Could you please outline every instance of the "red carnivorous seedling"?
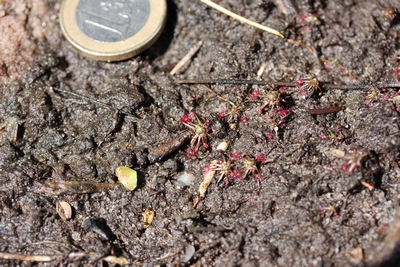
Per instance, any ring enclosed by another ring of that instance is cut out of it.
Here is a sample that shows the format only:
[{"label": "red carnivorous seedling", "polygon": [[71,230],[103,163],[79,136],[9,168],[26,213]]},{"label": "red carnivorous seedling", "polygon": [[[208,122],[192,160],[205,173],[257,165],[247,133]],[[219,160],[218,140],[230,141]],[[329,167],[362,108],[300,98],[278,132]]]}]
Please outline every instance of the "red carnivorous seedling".
[{"label": "red carnivorous seedling", "polygon": [[222,119],[226,118],[228,123],[235,121],[236,122],[240,117],[242,123],[246,124],[248,122],[243,122],[242,120],[243,116],[241,116],[243,111],[242,108],[235,104],[235,103],[224,97],[223,97],[215,92],[210,88],[206,86],[203,85],[203,88],[207,89],[209,91],[221,100],[231,105],[231,108],[225,107],[224,107],[222,111],[218,113],[218,117]]},{"label": "red carnivorous seedling", "polygon": [[339,211],[338,213],[338,208],[332,205],[326,206],[322,206],[322,205],[318,207],[318,210],[322,213],[326,213],[324,212],[328,211],[328,217],[332,217],[330,216],[335,215],[336,218],[339,218],[340,216]]},{"label": "red carnivorous seedling", "polygon": [[314,94],[315,90],[319,89],[318,90],[322,93],[322,91],[320,87],[320,82],[317,78],[313,77],[315,78],[301,78],[296,82],[296,86],[298,90],[299,96],[300,96],[305,99],[306,98],[307,98]]},{"label": "red carnivorous seedling", "polygon": [[287,116],[281,119],[281,120],[277,122],[275,119],[269,118],[267,123],[265,124],[269,127],[270,131],[267,135],[266,134],[268,140],[272,140],[273,139],[272,132],[275,132],[275,136],[279,139],[278,133],[280,128],[281,129],[284,128],[286,125],[285,118],[289,117]]},{"label": "red carnivorous seedling", "polygon": [[393,72],[393,74],[396,78],[400,79],[400,68],[395,68]]},{"label": "red carnivorous seedling", "polygon": [[221,180],[225,177],[225,184],[229,186],[230,182],[229,179],[231,174],[233,174],[233,170],[234,166],[230,158],[226,159],[226,158],[222,153],[222,159],[213,161],[210,164],[205,166],[203,172],[206,173],[211,171],[215,171],[218,172],[219,177],[217,182],[217,186]]},{"label": "red carnivorous seedling", "polygon": [[257,108],[257,112],[261,114],[265,107],[269,107],[270,108],[269,117],[272,117],[272,114],[275,108],[279,108],[282,100],[280,91],[270,90],[267,93],[263,94],[258,91],[258,90],[253,92],[251,96],[253,100],[259,98],[264,100],[264,101],[261,107]]},{"label": "red carnivorous seedling", "polygon": [[343,170],[341,171],[346,171],[348,175],[349,174],[351,173],[358,167],[362,167],[362,159],[368,155],[368,153],[363,153],[359,152],[358,153],[356,148],[350,148],[349,150],[353,153],[344,157],[349,160],[347,164],[342,164],[341,169]]},{"label": "red carnivorous seedling", "polygon": [[[189,149],[187,154],[189,155],[190,154],[190,157],[194,157],[198,150],[199,150],[201,143],[205,149],[209,149],[208,139],[208,135],[210,123],[210,121],[203,123],[201,119],[193,112],[192,112],[187,115],[182,116],[181,120],[182,124],[183,124],[190,129],[190,131],[194,133],[194,137],[192,139],[190,143],[191,147]],[[190,153],[189,152],[190,149]]]},{"label": "red carnivorous seedling", "polygon": [[399,92],[395,92],[390,95],[389,101],[393,102],[396,106],[396,111],[399,112],[400,112],[400,90]]},{"label": "red carnivorous seedling", "polygon": [[228,100],[232,107],[230,110],[228,107],[225,107],[222,112],[218,113],[218,117],[227,119],[227,122],[237,121],[241,114],[241,109],[236,105],[232,102]]},{"label": "red carnivorous seedling", "polygon": [[246,156],[241,160],[242,164],[242,168],[244,172],[242,179],[244,179],[250,174],[252,175],[257,182],[258,186],[258,188],[260,188],[260,184],[262,177],[262,176],[257,166],[260,163],[264,163],[266,160],[264,156],[262,155],[258,155],[254,158],[248,156],[248,155],[244,155]]},{"label": "red carnivorous seedling", "polygon": [[386,90],[382,89],[383,90],[378,90],[378,89],[373,87],[367,92],[369,93],[365,96],[365,100],[364,103],[367,107],[371,107],[372,103],[377,101],[380,100],[388,100],[389,98],[390,97],[386,94]]}]

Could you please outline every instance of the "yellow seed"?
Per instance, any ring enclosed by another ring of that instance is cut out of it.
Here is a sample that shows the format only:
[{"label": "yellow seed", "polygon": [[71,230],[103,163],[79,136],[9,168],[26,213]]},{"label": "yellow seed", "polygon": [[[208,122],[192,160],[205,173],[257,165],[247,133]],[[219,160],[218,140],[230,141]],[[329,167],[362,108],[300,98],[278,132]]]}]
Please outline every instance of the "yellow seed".
[{"label": "yellow seed", "polygon": [[144,220],[144,229],[147,229],[151,224],[153,220],[154,216],[154,212],[152,210],[148,209],[146,209],[143,214]]},{"label": "yellow seed", "polygon": [[125,188],[132,191],[133,190],[137,187],[137,172],[134,170],[130,168],[122,166],[120,166],[115,170],[116,176],[117,174],[118,179],[122,184]]}]

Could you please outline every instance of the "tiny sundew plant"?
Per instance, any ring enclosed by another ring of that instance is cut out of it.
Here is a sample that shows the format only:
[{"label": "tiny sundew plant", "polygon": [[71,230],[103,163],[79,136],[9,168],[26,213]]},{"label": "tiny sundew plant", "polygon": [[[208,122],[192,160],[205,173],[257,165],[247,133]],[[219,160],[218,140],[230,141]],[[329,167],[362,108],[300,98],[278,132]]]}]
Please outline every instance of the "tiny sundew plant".
[{"label": "tiny sundew plant", "polygon": [[298,92],[299,96],[305,99],[310,97],[314,94],[316,90],[318,90],[322,93],[320,81],[315,77],[312,78],[301,78],[297,80],[296,85]]},{"label": "tiny sundew plant", "polygon": [[203,122],[193,111],[187,115],[181,116],[181,123],[188,127],[190,131],[195,134],[191,140],[190,146],[186,154],[188,158],[195,158],[199,149],[201,145],[206,149],[209,149],[208,136],[209,128],[212,121],[207,121],[203,123]]}]

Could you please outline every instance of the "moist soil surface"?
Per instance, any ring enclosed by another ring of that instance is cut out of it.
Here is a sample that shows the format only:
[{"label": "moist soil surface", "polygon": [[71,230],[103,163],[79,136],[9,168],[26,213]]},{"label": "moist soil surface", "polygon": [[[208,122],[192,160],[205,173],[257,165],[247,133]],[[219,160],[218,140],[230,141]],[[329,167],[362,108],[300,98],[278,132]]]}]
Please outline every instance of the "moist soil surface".
[{"label": "moist soil surface", "polygon": [[[399,99],[397,95],[400,78],[400,4],[397,0],[273,1],[221,0],[218,4],[249,19],[278,30],[285,39],[241,23],[197,1],[168,1],[168,17],[165,29],[156,43],[143,53],[126,61],[111,63],[92,60],[81,55],[63,37],[59,24],[60,0],[2,0],[0,6],[0,72],[1,76],[0,105],[0,238],[1,264],[7,266],[112,266],[129,261],[130,265],[162,266],[394,266],[399,263],[400,237],[399,210],[400,176]],[[138,187],[130,192],[118,182],[115,171],[118,166],[128,166],[138,171]],[[269,85],[239,84],[180,84],[180,80],[205,80],[210,79],[268,81]],[[198,52],[173,76],[169,71],[204,38],[203,44]],[[63,220],[56,209],[62,200],[72,207],[72,219]],[[24,256],[50,256],[50,262],[6,259],[10,254]],[[215,174],[203,197],[197,191],[204,177]],[[152,212],[155,218],[145,224],[144,217]]]}]

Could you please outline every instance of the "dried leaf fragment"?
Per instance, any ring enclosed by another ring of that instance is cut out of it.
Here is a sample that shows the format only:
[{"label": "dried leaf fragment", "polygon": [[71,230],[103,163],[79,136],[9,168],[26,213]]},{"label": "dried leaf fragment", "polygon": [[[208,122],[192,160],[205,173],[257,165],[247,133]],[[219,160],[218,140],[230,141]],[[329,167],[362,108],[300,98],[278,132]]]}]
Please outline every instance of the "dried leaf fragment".
[{"label": "dried leaf fragment", "polygon": [[154,216],[154,212],[152,210],[148,209],[146,209],[143,214],[144,220],[144,229],[147,229],[151,224],[153,220]]},{"label": "dried leaf fragment", "polygon": [[189,51],[177,64],[170,72],[170,75],[173,75],[179,71],[185,64],[187,62],[194,56],[201,47],[204,41],[205,37],[203,37],[196,45],[192,47]]},{"label": "dried leaf fragment", "polygon": [[128,167],[120,166],[115,170],[116,176],[117,174],[118,179],[122,184],[125,188],[132,191],[133,190],[137,187],[137,172],[134,170]]},{"label": "dried leaf fragment", "polygon": [[348,252],[347,255],[351,261],[355,262],[353,263],[358,263],[362,261],[364,257],[363,253],[363,249],[361,247],[357,247]]},{"label": "dried leaf fragment", "polygon": [[123,257],[109,256],[107,256],[103,258],[103,260],[109,262],[109,263],[113,263],[121,265],[127,265],[131,264],[128,259],[127,259]]},{"label": "dried leaf fragment", "polygon": [[[210,170],[205,173],[204,172],[203,180],[199,187],[199,192],[201,197],[204,197],[208,187],[211,182],[213,177],[214,177],[216,171]],[[215,164],[219,163],[217,162],[219,161],[215,160],[211,162],[210,165]]]},{"label": "dried leaf fragment", "polygon": [[337,158],[344,158],[345,154],[345,152],[341,150],[335,149],[332,150],[328,151],[327,150],[326,154],[332,156],[336,157]]},{"label": "dried leaf fragment", "polygon": [[67,221],[71,219],[72,217],[72,209],[68,202],[62,201],[56,203],[56,210],[62,220]]},{"label": "dried leaf fragment", "polygon": [[157,147],[150,150],[148,157],[148,158],[151,164],[169,155],[175,151],[182,146],[183,143],[190,138],[190,133],[186,131],[177,136],[176,138],[166,142]]}]

